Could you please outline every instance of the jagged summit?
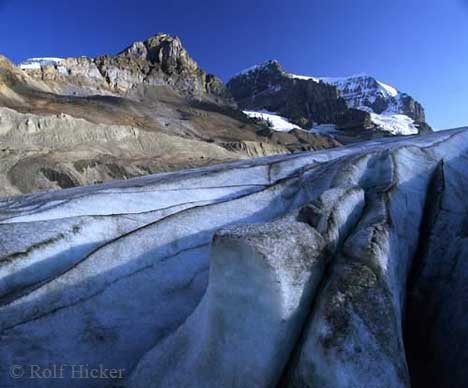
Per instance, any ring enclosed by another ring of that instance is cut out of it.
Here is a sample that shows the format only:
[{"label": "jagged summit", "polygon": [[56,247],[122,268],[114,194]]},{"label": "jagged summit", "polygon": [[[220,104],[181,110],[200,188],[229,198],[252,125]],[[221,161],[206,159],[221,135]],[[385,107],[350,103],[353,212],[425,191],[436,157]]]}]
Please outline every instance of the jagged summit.
[{"label": "jagged summit", "polygon": [[132,43],[129,47],[119,53],[118,56],[126,56],[135,59],[142,59],[154,64],[159,64],[164,70],[169,71],[175,70],[180,71],[194,71],[201,70],[196,62],[190,56],[183,46],[179,37],[170,35],[165,33],[158,33],[145,40]]}]

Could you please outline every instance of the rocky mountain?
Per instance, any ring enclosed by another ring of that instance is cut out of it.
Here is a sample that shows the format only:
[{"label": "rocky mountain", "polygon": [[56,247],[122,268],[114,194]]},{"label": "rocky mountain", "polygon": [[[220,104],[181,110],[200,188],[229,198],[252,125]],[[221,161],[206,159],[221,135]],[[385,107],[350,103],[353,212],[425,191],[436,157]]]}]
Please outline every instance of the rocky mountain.
[{"label": "rocky mountain", "polygon": [[134,43],[120,53],[114,56],[105,55],[94,58],[85,57],[61,59],[57,58],[38,58],[27,60],[19,66],[31,76],[48,82],[55,92],[68,95],[137,95],[142,85],[157,86],[165,85],[182,94],[194,98],[229,105],[233,105],[232,99],[221,80],[201,69],[184,48],[179,38],[160,33],[144,41]]},{"label": "rocky mountain", "polygon": [[278,133],[261,122],[251,119],[236,108],[236,104],[227,89],[219,79],[201,69],[183,47],[179,39],[165,34],[159,34],[144,41],[134,43],[120,53],[92,58],[34,58],[17,67],[4,57],[0,59],[0,196],[63,188],[205,165],[257,156],[327,148],[339,145],[336,140],[326,135],[300,132]]},{"label": "rocky mountain", "polygon": [[[276,156],[98,185],[0,200],[0,307],[1,315],[0,386],[5,387],[150,387],[163,388],[202,387],[206,388],[313,387],[335,388],[366,387],[418,388],[465,387],[468,381],[468,321],[467,209],[465,193],[468,186],[468,128],[409,137],[390,137],[324,151]],[[31,380],[32,364],[43,370],[54,364],[64,365],[63,378]],[[71,365],[85,365],[85,370],[108,371],[99,379],[72,379]]]},{"label": "rocky mountain", "polygon": [[340,78],[321,78],[297,75],[286,72],[278,61],[272,60],[245,70],[231,79],[227,84],[228,88],[241,108],[251,115],[273,114],[283,118],[302,128],[323,133],[323,125],[335,125],[336,136],[352,135],[360,139],[359,134],[371,137],[388,134],[414,134],[431,130],[425,121],[424,109],[418,102],[408,95],[367,75],[362,75]]}]

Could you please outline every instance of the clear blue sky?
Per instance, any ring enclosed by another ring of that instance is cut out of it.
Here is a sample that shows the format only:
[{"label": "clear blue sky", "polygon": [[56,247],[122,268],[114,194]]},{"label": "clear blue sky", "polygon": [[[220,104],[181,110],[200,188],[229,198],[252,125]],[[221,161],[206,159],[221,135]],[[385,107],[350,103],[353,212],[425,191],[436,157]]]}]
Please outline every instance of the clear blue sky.
[{"label": "clear blue sky", "polygon": [[157,32],[165,32],[178,35],[192,56],[207,70],[218,75],[225,80],[243,68],[275,57],[291,72],[321,76],[338,76],[364,72],[375,76],[414,96],[425,106],[429,124],[438,129],[468,125],[468,0],[214,0],[189,1],[185,0],[0,0],[0,52],[16,62],[28,57],[39,56],[60,56],[94,55],[117,52],[133,41],[143,39]]}]

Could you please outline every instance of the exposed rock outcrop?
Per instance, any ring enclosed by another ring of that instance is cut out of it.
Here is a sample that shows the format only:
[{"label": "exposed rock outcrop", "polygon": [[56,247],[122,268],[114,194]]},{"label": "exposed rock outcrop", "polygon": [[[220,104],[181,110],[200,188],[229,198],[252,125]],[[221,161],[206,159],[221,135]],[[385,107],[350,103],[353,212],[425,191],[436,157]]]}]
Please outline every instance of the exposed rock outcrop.
[{"label": "exposed rock outcrop", "polygon": [[[122,182],[0,200],[0,305],[1,317],[0,382],[2,386],[111,387],[123,382],[112,378],[95,380],[73,379],[65,367],[64,379],[31,380],[28,365],[73,364],[122,369],[122,378],[129,387],[331,387],[463,387],[468,381],[465,365],[468,355],[463,339],[468,338],[467,268],[463,263],[466,234],[466,186],[468,128],[408,138],[387,138],[321,152],[270,157],[181,172],[137,178]],[[23,378],[13,380],[9,375],[11,365],[25,366]]]}]

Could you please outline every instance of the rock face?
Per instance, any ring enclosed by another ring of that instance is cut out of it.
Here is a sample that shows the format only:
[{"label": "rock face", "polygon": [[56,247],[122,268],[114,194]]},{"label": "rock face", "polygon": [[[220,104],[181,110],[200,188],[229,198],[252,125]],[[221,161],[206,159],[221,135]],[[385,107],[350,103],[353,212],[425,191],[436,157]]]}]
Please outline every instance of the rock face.
[{"label": "rock face", "polygon": [[[242,109],[250,111],[264,111],[273,112],[290,120],[305,129],[312,130],[319,124],[336,124],[337,129],[342,131],[357,130],[364,132],[371,128],[377,137],[386,134],[414,134],[431,130],[426,121],[423,107],[410,96],[372,77],[365,75],[337,78],[322,78],[301,76],[286,72],[278,62],[273,60],[246,70],[231,79],[227,85],[232,94]],[[336,135],[340,136],[339,130]]]},{"label": "rock face", "polygon": [[[467,267],[462,263],[466,252],[466,207],[468,128],[406,138],[387,138],[325,151],[263,158],[174,173],[150,176],[95,186],[0,200],[0,309],[1,313],[0,386],[5,387],[114,387],[254,387],[464,387],[468,381],[466,368],[468,328]],[[121,378],[73,379],[66,366],[63,379],[30,379],[29,364],[46,368],[51,364],[88,364],[87,368],[114,368],[122,370]],[[25,366],[23,378],[11,379],[8,369],[13,365]]]}]

